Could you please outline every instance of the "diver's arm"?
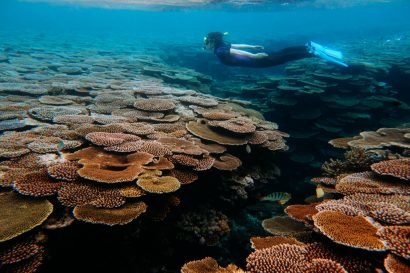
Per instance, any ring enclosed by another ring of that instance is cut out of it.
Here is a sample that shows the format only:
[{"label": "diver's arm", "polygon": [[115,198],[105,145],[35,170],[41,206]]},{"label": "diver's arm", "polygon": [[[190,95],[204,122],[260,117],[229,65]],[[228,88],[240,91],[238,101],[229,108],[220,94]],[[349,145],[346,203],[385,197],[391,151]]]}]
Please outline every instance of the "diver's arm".
[{"label": "diver's arm", "polygon": [[262,49],[265,47],[261,46],[252,45],[242,44],[231,44],[231,47],[234,48],[242,48],[257,49]]},{"label": "diver's arm", "polygon": [[230,50],[230,54],[240,55],[241,56],[245,56],[250,58],[257,59],[263,58],[268,56],[268,54],[264,53],[257,53],[255,54],[245,51],[231,48]]}]

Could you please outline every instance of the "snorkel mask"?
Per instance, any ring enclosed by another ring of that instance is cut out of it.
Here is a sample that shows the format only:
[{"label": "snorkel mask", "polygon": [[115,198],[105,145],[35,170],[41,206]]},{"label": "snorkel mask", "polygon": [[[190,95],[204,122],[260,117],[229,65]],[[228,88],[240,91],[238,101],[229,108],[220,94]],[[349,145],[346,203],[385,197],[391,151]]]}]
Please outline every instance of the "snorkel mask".
[{"label": "snorkel mask", "polygon": [[203,48],[204,50],[209,49],[213,49],[215,45],[216,35],[221,34],[223,35],[221,36],[225,36],[229,34],[228,32],[221,33],[219,32],[212,32],[205,36],[203,40],[204,40],[204,46]]}]

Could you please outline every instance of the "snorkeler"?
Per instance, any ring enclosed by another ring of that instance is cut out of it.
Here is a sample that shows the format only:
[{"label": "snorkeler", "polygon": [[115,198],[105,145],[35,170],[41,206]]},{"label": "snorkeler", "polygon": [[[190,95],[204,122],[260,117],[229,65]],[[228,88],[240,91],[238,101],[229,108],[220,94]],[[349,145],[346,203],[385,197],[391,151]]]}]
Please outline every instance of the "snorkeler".
[{"label": "snorkeler", "polygon": [[213,50],[214,53],[223,64],[230,66],[237,66],[258,68],[262,68],[274,66],[286,63],[290,61],[302,59],[316,56],[345,67],[349,66],[342,61],[343,57],[342,53],[338,51],[330,49],[313,42],[309,42],[305,45],[289,47],[275,52],[266,52],[252,53],[241,49],[263,50],[263,46],[258,46],[243,44],[231,44],[225,41],[223,37],[229,33],[215,32],[209,32],[204,39],[204,48],[207,49]]}]

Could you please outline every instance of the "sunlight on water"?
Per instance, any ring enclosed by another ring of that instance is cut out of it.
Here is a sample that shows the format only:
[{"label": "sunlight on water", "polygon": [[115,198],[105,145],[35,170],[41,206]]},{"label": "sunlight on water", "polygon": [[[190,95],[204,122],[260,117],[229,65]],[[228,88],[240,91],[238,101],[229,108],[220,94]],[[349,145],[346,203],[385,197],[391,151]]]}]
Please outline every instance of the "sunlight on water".
[{"label": "sunlight on water", "polygon": [[250,6],[261,7],[265,10],[268,4],[272,7],[326,7],[330,8],[347,7],[372,3],[388,3],[402,1],[400,0],[24,0],[22,1],[35,2],[46,2],[56,4],[70,4],[90,6],[95,6],[107,8],[133,8],[140,9],[154,7],[160,8],[173,7],[183,8],[192,7],[206,7],[210,8],[222,5],[225,7],[229,7],[236,8],[246,6],[246,7]]}]

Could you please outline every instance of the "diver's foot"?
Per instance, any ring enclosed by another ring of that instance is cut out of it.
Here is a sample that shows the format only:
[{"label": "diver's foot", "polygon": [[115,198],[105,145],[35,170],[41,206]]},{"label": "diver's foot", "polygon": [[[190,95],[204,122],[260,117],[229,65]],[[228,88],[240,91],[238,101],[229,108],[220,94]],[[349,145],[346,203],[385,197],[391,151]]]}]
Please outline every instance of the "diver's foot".
[{"label": "diver's foot", "polygon": [[268,57],[268,54],[264,53],[258,53],[256,54],[255,54],[257,58],[261,58]]},{"label": "diver's foot", "polygon": [[348,67],[348,65],[342,61],[343,59],[343,54],[339,51],[334,50],[313,42],[309,42],[307,45],[309,52],[310,53],[321,58],[333,63],[346,67]]}]

